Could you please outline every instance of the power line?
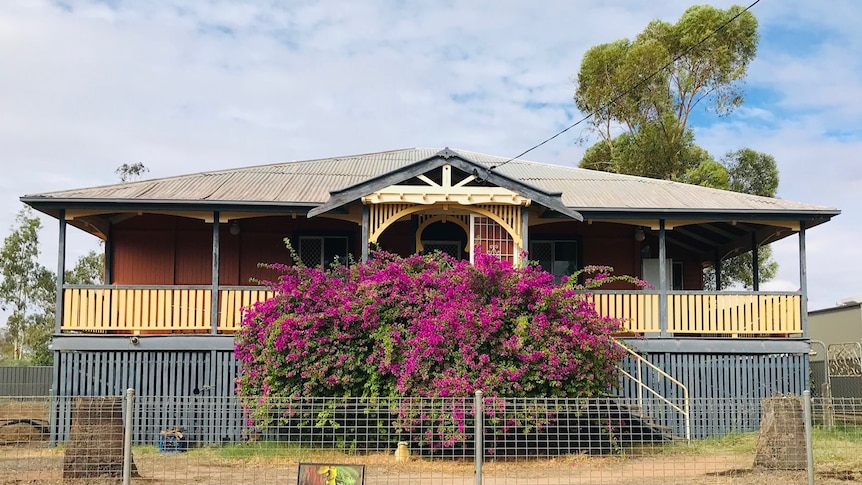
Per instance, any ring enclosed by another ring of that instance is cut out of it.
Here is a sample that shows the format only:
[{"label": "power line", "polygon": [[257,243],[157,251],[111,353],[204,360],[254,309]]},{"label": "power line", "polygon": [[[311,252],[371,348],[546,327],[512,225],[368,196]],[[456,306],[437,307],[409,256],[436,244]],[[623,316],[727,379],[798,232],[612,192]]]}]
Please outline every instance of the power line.
[{"label": "power line", "polygon": [[650,74],[633,85],[625,91],[602,105],[598,108],[572,124],[548,138],[515,156],[506,160],[498,165],[494,165],[489,168],[489,172],[521,157],[551,141],[594,116],[597,113],[606,109],[663,71],[667,69],[680,59],[685,56],[726,27],[740,16],[747,12],[762,0],[755,0],[753,3],[729,19],[696,43],[692,45],[680,54],[673,58],[660,68]]}]

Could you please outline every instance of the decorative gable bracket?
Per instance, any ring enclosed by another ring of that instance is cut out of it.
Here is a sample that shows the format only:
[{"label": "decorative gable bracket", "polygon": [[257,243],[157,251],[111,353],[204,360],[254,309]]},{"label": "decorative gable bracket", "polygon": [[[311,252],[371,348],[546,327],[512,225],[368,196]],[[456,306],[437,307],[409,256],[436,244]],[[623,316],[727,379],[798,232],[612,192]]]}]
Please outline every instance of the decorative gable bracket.
[{"label": "decorative gable bracket", "polygon": [[425,205],[442,204],[475,205],[480,204],[501,204],[506,205],[529,206],[532,200],[511,190],[501,187],[479,186],[467,186],[477,178],[471,175],[456,183],[452,183],[452,166],[447,164],[442,166],[442,179],[440,184],[423,175],[416,176],[424,185],[392,185],[381,189],[361,198],[362,203],[367,205],[386,203],[408,203]]}]

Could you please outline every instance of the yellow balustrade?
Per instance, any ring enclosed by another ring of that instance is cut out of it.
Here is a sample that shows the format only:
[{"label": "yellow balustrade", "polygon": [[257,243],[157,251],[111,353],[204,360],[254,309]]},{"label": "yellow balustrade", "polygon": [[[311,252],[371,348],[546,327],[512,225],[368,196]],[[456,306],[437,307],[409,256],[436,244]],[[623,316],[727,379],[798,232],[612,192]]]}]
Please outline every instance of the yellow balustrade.
[{"label": "yellow balustrade", "polygon": [[587,294],[588,300],[592,302],[597,312],[603,316],[623,320],[622,333],[634,333],[659,332],[659,295],[655,293],[649,293],[633,291],[627,292],[599,292]]},{"label": "yellow balustrade", "polygon": [[693,334],[737,337],[742,336],[784,336],[802,333],[800,309],[801,298],[800,294],[724,293],[674,293],[668,295],[668,308],[669,332],[675,334]]},{"label": "yellow balustrade", "polygon": [[274,296],[274,292],[266,289],[222,289],[220,292],[220,308],[218,326],[218,333],[232,333],[239,329],[242,322],[243,314],[242,309],[251,307],[255,302],[264,301]]},{"label": "yellow balustrade", "polygon": [[[210,333],[212,328],[211,289],[206,287],[65,287],[61,332],[137,334],[175,334]],[[668,309],[667,332],[672,335],[689,335],[738,337],[753,336],[789,336],[802,334],[799,294],[671,292],[667,295]],[[659,333],[662,327],[659,316],[659,293],[654,291],[599,291],[586,294],[600,315],[623,320],[622,333],[639,334]],[[238,330],[242,322],[242,310],[273,296],[273,292],[263,287],[220,288],[217,323],[218,334],[229,334]]]},{"label": "yellow balustrade", "polygon": [[64,288],[64,310],[61,331],[66,332],[155,334],[182,333],[206,333],[210,328],[210,289],[191,287],[159,288],[96,287],[92,288]]},{"label": "yellow balustrade", "polygon": [[[777,337],[801,334],[800,295],[794,294],[674,292],[668,295],[668,333],[674,335],[691,335],[737,337],[754,336],[773,336]],[[659,315],[659,292],[620,291],[597,291],[586,296],[593,304],[600,315],[623,320],[622,333],[657,333],[661,331]]]},{"label": "yellow balustrade", "polygon": [[[211,289],[203,287],[80,287],[64,289],[63,321],[60,330],[65,333],[128,334],[183,334],[210,333],[212,328]],[[220,289],[219,298],[218,333],[232,333],[238,329],[242,320],[241,309],[272,296],[272,291],[259,288],[237,289]]]}]

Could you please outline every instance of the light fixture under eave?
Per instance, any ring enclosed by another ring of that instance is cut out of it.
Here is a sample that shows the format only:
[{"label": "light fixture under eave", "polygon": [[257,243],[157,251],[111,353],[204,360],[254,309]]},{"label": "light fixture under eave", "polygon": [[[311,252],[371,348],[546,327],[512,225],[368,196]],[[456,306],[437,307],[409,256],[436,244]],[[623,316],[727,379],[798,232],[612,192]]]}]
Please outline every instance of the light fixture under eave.
[{"label": "light fixture under eave", "polygon": [[229,232],[230,234],[235,236],[240,234],[240,228],[239,224],[235,221],[230,224],[229,228]]},{"label": "light fixture under eave", "polygon": [[638,227],[635,231],[634,235],[634,239],[638,242],[641,242],[645,240],[645,234],[642,228]]}]

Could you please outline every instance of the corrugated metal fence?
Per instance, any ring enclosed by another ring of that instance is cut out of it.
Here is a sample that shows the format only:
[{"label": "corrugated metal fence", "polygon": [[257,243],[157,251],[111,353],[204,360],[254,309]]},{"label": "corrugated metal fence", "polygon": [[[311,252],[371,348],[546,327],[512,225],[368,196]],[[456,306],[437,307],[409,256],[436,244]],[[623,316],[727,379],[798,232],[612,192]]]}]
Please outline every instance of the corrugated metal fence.
[{"label": "corrugated metal fence", "polygon": [[16,367],[0,366],[0,396],[47,396],[50,394],[52,375],[52,367],[48,366],[38,366]]}]

